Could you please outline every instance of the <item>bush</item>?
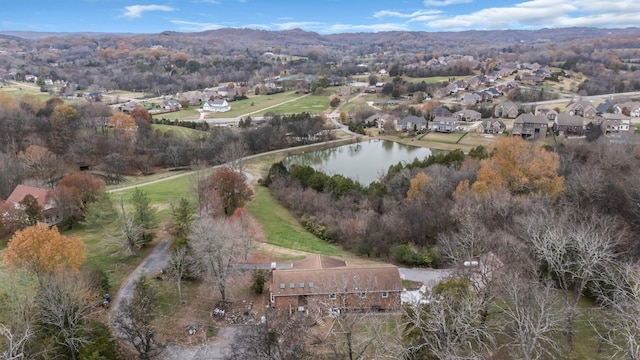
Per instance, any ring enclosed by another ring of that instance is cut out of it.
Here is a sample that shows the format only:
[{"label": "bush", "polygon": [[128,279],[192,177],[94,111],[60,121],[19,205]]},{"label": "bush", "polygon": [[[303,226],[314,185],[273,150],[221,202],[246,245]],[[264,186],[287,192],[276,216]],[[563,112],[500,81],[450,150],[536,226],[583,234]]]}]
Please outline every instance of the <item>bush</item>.
[{"label": "bush", "polygon": [[264,290],[264,285],[266,281],[266,271],[262,270],[257,270],[253,272],[252,277],[251,291],[255,294],[262,294]]},{"label": "bush", "polygon": [[439,261],[439,254],[433,247],[417,247],[413,244],[392,245],[391,252],[394,259],[399,262],[411,266],[419,267],[426,266],[435,266]]}]

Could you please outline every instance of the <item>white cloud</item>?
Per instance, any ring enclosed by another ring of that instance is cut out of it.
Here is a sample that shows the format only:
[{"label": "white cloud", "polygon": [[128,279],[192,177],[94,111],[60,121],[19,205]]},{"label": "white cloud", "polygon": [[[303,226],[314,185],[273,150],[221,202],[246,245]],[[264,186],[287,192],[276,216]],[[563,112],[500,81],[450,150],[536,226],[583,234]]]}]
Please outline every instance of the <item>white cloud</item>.
[{"label": "white cloud", "polygon": [[442,12],[438,10],[419,10],[412,13],[403,13],[396,11],[382,10],[377,12],[373,16],[377,18],[388,17],[410,18],[410,19],[423,16],[431,16]]},{"label": "white cloud", "polygon": [[387,23],[383,24],[370,24],[364,25],[342,24],[334,24],[319,32],[326,33],[354,32],[372,32],[395,31],[406,31],[408,30],[407,26],[403,24],[391,23]]},{"label": "white cloud", "polygon": [[264,24],[247,24],[241,27],[244,28],[249,29],[264,30],[269,30],[272,28],[268,25]]},{"label": "white cloud", "polygon": [[602,0],[592,0],[588,2],[580,0],[531,0],[518,3],[512,6],[487,8],[467,14],[448,16],[441,14],[435,18],[425,21],[426,26],[435,30],[500,29],[520,29],[555,28],[579,26],[592,27],[606,27],[617,28],[633,26],[637,26],[640,12],[635,0],[620,0],[614,3]]},{"label": "white cloud", "polygon": [[163,11],[167,12],[176,10],[172,7],[164,5],[134,5],[125,7],[125,12],[122,16],[132,18],[137,18],[141,17],[143,12],[152,11]]},{"label": "white cloud", "polygon": [[220,29],[226,27],[219,24],[211,23],[193,22],[189,21],[177,20],[170,20],[171,23],[179,26],[178,29],[179,31],[192,32],[199,32],[203,31]]},{"label": "white cloud", "polygon": [[220,1],[218,0],[192,0],[193,3],[203,3],[216,4],[214,5],[220,4]]},{"label": "white cloud", "polygon": [[316,31],[317,28],[323,25],[323,23],[319,22],[287,22],[283,23],[278,23],[274,24],[278,30],[289,30],[298,28],[303,29],[305,29],[311,31]]},{"label": "white cloud", "polygon": [[427,6],[447,6],[457,4],[471,3],[474,0],[424,0],[424,5]]}]

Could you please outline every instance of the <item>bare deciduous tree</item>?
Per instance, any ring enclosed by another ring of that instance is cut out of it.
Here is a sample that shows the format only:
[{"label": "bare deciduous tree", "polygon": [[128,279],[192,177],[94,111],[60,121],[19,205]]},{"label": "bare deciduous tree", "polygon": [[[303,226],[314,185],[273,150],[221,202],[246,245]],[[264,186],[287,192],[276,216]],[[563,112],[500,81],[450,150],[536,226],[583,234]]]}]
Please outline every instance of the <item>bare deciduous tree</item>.
[{"label": "bare deciduous tree", "polygon": [[0,336],[4,337],[5,341],[0,343],[3,349],[0,353],[0,360],[14,360],[23,359],[26,357],[25,352],[25,347],[28,341],[31,339],[35,332],[31,326],[27,326],[20,332],[12,331],[12,329],[3,324],[0,323]]},{"label": "bare deciduous tree", "polygon": [[91,294],[80,275],[65,271],[48,276],[46,280],[42,282],[36,299],[40,310],[38,321],[55,332],[57,343],[67,348],[72,359],[76,359],[81,346],[89,342],[86,322],[86,318],[91,307]]},{"label": "bare deciduous tree", "polygon": [[594,323],[593,326],[602,341],[615,351],[615,355],[630,359],[640,359],[640,266],[636,263],[633,264],[625,264],[619,267],[619,271],[614,271],[608,282],[613,290],[608,292],[600,291],[598,295],[606,315],[599,321]]},{"label": "bare deciduous tree", "polygon": [[182,303],[182,281],[188,274],[195,264],[192,254],[188,245],[183,245],[176,248],[171,252],[171,256],[168,262],[166,270],[169,276],[176,282],[179,298],[179,302]]},{"label": "bare deciduous tree", "polygon": [[556,289],[552,288],[550,284],[541,285],[536,282],[525,279],[512,274],[504,274],[500,282],[500,292],[502,300],[498,302],[499,324],[496,328],[498,335],[507,340],[505,345],[509,348],[513,358],[529,360],[538,359],[555,358],[562,352],[561,347],[555,337],[562,329],[563,318],[562,313],[562,302]]},{"label": "bare deciduous tree", "polygon": [[221,163],[225,164],[235,171],[239,173],[244,173],[244,167],[243,158],[248,154],[246,143],[241,139],[235,141],[227,143],[223,146],[222,152],[219,154]]},{"label": "bare deciduous tree", "polygon": [[266,321],[264,325],[240,327],[233,340],[232,351],[225,359],[236,360],[293,360],[312,359],[315,357],[310,352],[307,345],[310,339],[310,333],[307,319],[301,314],[297,314],[293,317],[270,309],[266,314]]},{"label": "bare deciduous tree", "polygon": [[492,331],[482,323],[483,300],[470,290],[470,281],[465,278],[450,280],[435,287],[432,292],[427,293],[421,303],[405,307],[404,315],[406,322],[405,332],[406,350],[406,358],[413,359],[449,359],[472,358],[488,352],[492,347],[494,341]]},{"label": "bare deciduous tree", "polygon": [[205,218],[196,222],[193,227],[190,238],[190,243],[198,262],[198,266],[200,273],[209,278],[214,280],[217,287],[220,293],[222,302],[226,301],[226,295],[227,281],[234,271],[233,264],[242,253],[242,248],[239,243],[239,238],[240,230],[238,224],[223,218]]},{"label": "bare deciduous tree", "polygon": [[574,216],[568,210],[561,213],[542,211],[525,219],[520,219],[523,235],[527,241],[535,258],[540,264],[539,269],[548,273],[540,275],[549,276],[557,282],[559,287],[571,295],[567,300],[567,310],[565,315],[566,325],[565,329],[568,351],[572,351],[573,344],[574,322],[577,315],[577,308],[579,300],[589,285],[605,280],[608,269],[614,266],[617,254],[616,249],[626,237],[624,228],[620,227],[615,220],[593,212],[586,215]]},{"label": "bare deciduous tree", "polygon": [[30,357],[26,352],[27,345],[36,335],[35,324],[38,312],[36,308],[35,299],[32,289],[27,289],[25,292],[24,284],[26,273],[20,271],[20,273],[7,274],[0,279],[4,285],[8,287],[9,291],[3,295],[3,319],[4,323],[0,323],[0,359],[5,360],[11,360],[24,359]]},{"label": "bare deciduous tree", "polygon": [[122,242],[127,253],[131,255],[135,254],[135,249],[143,246],[146,242],[143,237],[144,229],[136,223],[134,216],[126,211],[122,196],[120,199],[120,209],[119,220],[120,224],[119,229],[119,234],[115,235],[109,235],[110,237]]}]

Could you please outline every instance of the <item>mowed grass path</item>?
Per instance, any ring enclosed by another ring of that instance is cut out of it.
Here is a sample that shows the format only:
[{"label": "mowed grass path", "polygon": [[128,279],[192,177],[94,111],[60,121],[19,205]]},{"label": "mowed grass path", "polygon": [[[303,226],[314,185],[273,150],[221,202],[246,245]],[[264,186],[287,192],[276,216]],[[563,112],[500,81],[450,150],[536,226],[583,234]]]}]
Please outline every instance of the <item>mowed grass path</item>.
[{"label": "mowed grass path", "polygon": [[289,211],[276,202],[269,192],[267,188],[259,186],[255,188],[255,198],[245,206],[262,226],[267,238],[267,243],[277,246],[297,250],[328,255],[343,255],[345,251],[336,246],[319,239],[306,231],[293,216]]}]

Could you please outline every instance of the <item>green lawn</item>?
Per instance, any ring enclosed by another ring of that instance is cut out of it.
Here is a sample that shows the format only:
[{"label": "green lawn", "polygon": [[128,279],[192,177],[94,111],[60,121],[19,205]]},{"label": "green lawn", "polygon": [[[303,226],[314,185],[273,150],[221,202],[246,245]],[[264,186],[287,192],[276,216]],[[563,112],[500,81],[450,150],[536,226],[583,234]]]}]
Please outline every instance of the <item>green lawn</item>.
[{"label": "green lawn", "polygon": [[261,187],[256,187],[255,192],[255,197],[246,207],[260,223],[265,231],[268,243],[274,245],[296,250],[329,255],[343,255],[345,252],[338,247],[330,244],[317,238],[306,231],[302,227],[289,211],[278,204],[270,194],[267,188]]},{"label": "green lawn", "polygon": [[[177,178],[139,187],[139,189],[146,193],[150,200],[152,205],[157,209],[157,220],[161,224],[168,219],[171,213],[171,204],[175,204],[183,197],[189,199],[192,203],[195,202],[191,190],[191,178],[188,176],[182,176]],[[112,193],[111,196],[114,201],[119,201],[121,195],[125,203],[129,205],[131,195],[136,189],[129,189],[120,192]]]},{"label": "green lawn", "polygon": [[165,134],[172,132],[174,134],[186,138],[193,140],[197,140],[203,136],[208,136],[208,133],[204,131],[189,128],[180,126],[168,125],[156,124],[152,124],[152,129],[157,130]]},{"label": "green lawn", "polygon": [[310,95],[295,101],[284,104],[268,109],[263,110],[257,113],[256,116],[261,116],[268,112],[278,112],[286,114],[300,113],[304,112],[313,113],[321,113],[329,108],[329,99],[327,95]]},{"label": "green lawn", "polygon": [[299,98],[303,96],[291,91],[269,95],[248,95],[249,99],[230,102],[231,110],[227,112],[219,113],[207,113],[206,118],[230,118],[243,116],[253,112],[268,111],[266,108],[277,105],[283,102]]},{"label": "green lawn", "polygon": [[194,106],[187,108],[189,109],[160,114],[156,114],[150,113],[154,119],[160,119],[179,120],[184,121],[195,120],[199,119],[200,115],[198,111],[198,107]]},{"label": "green lawn", "polygon": [[111,237],[117,235],[117,231],[113,228],[107,229],[111,235],[107,235],[103,229],[90,229],[80,225],[76,225],[73,230],[61,232],[66,236],[77,236],[81,238],[85,244],[87,257],[85,263],[97,266],[107,273],[109,278],[109,282],[112,288],[111,292],[115,293],[118,287],[122,282],[143,260],[151,250],[152,246],[136,250],[136,255],[128,255],[124,250],[122,242]]}]

